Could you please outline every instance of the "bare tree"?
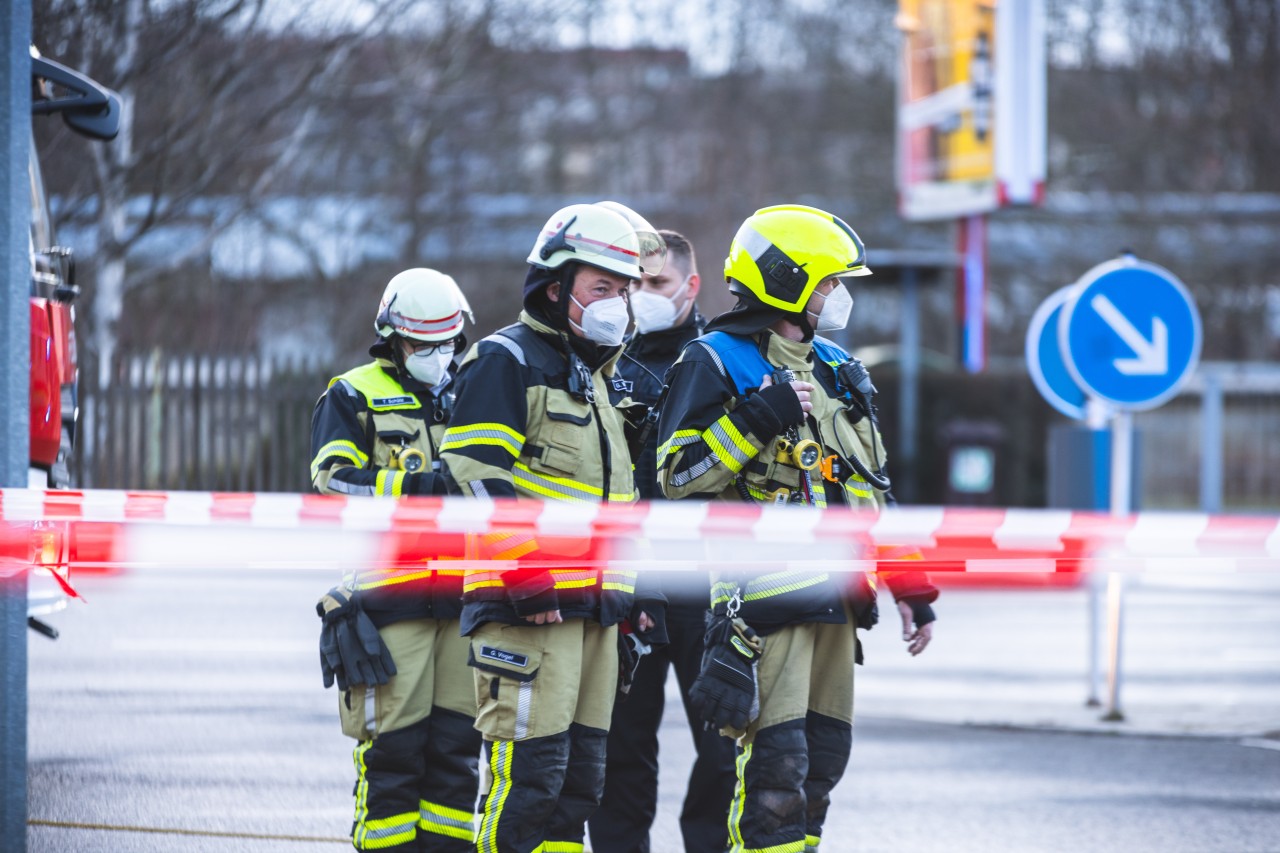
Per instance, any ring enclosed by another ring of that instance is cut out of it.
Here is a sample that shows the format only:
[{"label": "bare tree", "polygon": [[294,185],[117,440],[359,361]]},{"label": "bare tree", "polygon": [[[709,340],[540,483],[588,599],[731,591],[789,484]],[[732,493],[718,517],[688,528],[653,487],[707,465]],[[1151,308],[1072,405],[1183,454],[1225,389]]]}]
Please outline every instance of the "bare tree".
[{"label": "bare tree", "polygon": [[[98,356],[102,381],[106,382],[127,290],[206,253],[220,232],[245,211],[257,205],[296,164],[316,123],[320,98],[356,45],[395,20],[398,0],[377,0],[339,9],[328,19],[311,4],[293,6],[293,20],[282,19],[281,7],[261,0],[50,0],[36,5],[33,33],[45,49],[114,88],[122,98],[121,132],[113,144],[93,149],[93,186],[81,184],[82,198],[96,198],[97,272],[92,301],[92,346]],[[172,247],[162,262],[142,269],[130,268],[131,251],[159,228],[181,222],[196,225],[197,235]],[[283,36],[294,27],[311,34],[302,40]]]}]

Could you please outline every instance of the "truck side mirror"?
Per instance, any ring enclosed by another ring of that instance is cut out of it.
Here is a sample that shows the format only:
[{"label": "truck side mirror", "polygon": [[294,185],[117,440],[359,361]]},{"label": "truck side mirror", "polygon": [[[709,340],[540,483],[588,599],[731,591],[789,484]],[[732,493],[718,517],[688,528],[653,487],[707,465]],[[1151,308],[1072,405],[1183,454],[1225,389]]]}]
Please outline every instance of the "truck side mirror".
[{"label": "truck side mirror", "polygon": [[49,99],[33,100],[32,111],[35,115],[61,113],[66,124],[80,134],[104,141],[114,139],[119,132],[121,108],[118,95],[85,75],[45,58],[32,56],[32,79],[48,81],[51,85]]}]

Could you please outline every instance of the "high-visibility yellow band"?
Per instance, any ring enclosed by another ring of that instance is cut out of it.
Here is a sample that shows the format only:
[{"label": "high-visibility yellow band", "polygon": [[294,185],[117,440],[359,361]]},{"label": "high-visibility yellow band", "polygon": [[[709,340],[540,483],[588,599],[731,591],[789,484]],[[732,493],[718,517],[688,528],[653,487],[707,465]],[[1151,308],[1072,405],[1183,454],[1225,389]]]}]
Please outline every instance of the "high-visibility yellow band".
[{"label": "high-visibility yellow band", "polygon": [[354,587],[359,590],[366,590],[391,586],[417,580],[428,579],[434,574],[432,569],[418,571],[390,570],[380,571],[364,571],[359,574],[361,580]]},{"label": "high-visibility yellow band", "polygon": [[756,455],[756,450],[733,425],[728,415],[724,415],[701,434],[701,438],[711,449],[719,460],[732,472],[736,474]]},{"label": "high-visibility yellow band", "polygon": [[439,804],[421,800],[420,805],[420,817],[418,823],[419,828],[431,833],[472,842],[475,842],[474,814],[466,810],[456,809]]},{"label": "high-visibility yellow band", "polygon": [[311,464],[311,474],[313,479],[318,475],[321,465],[330,458],[346,459],[359,467],[364,467],[368,461],[368,456],[359,449],[353,442],[346,440],[335,440],[324,445],[314,458]]},{"label": "high-visibility yellow band", "polygon": [[403,491],[403,482],[408,473],[401,471],[394,471],[383,469],[378,471],[375,484],[375,494],[381,496],[400,497]]},{"label": "high-visibility yellow band", "polygon": [[696,443],[701,440],[701,433],[697,430],[679,430],[672,435],[670,439],[658,447],[657,454],[659,467],[661,467],[663,460],[668,456],[676,452],[680,447]]},{"label": "high-visibility yellow band", "polygon": [[[516,462],[512,470],[513,481],[516,486],[530,492],[561,501],[599,502],[604,494],[604,490],[593,485],[561,477],[557,477],[532,471],[525,463]],[[608,500],[618,502],[632,502],[635,498],[635,492],[629,494],[623,493],[610,493]]]},{"label": "high-visibility yellow band", "polygon": [[490,767],[492,782],[488,795],[485,800],[483,814],[477,839],[477,850],[481,853],[499,853],[498,832],[506,800],[513,786],[511,771],[513,756],[516,744],[510,741],[496,741],[490,744]]},{"label": "high-visibility yellow band", "polygon": [[754,601],[782,595],[829,581],[829,575],[825,573],[814,574],[806,572],[784,572],[760,576],[748,585],[747,591],[743,596],[743,601]]},{"label": "high-visibility yellow band", "polygon": [[505,424],[490,422],[473,424],[465,426],[452,426],[446,430],[442,441],[441,452],[458,450],[467,446],[482,445],[489,445],[502,447],[514,457],[519,457],[526,437]]}]

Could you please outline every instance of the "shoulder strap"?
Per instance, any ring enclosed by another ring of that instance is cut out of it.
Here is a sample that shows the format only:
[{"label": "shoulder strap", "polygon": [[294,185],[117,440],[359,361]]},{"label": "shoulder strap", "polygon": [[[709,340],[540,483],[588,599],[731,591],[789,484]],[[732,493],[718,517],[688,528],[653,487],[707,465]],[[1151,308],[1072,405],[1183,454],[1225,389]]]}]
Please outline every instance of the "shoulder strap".
[{"label": "shoulder strap", "polygon": [[721,331],[714,331],[703,335],[692,342],[707,348],[723,375],[730,380],[740,397],[747,389],[759,387],[762,375],[771,373],[773,369],[760,353],[757,344],[753,339]]},{"label": "shoulder strap", "polygon": [[330,380],[329,388],[340,381],[346,381],[357,391],[364,396],[370,409],[374,411],[384,411],[418,409],[421,405],[417,397],[406,390],[375,361],[350,370],[343,374]]},{"label": "shoulder strap", "polygon": [[833,341],[823,337],[815,335],[813,341],[813,348],[819,359],[825,362],[834,368],[850,359],[849,353]]},{"label": "shoulder strap", "polygon": [[851,356],[844,348],[829,339],[815,335],[813,345],[816,360],[823,362],[830,366],[835,382],[836,393],[846,399],[850,397],[850,389],[845,388],[840,382],[839,375],[836,371],[839,366],[850,360]]},{"label": "shoulder strap", "polygon": [[509,351],[521,365],[528,366],[547,374],[563,373],[566,369],[565,360],[561,354],[533,329],[522,323],[515,323],[488,336],[480,341],[498,345]]}]

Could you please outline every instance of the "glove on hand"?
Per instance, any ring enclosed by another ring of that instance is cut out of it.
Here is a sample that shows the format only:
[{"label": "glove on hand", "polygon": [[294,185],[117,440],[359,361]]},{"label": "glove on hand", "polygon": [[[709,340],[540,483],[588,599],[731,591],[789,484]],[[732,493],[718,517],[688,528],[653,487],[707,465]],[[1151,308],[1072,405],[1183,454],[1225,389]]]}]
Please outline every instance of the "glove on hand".
[{"label": "glove on hand", "polygon": [[647,644],[636,634],[630,631],[619,630],[617,643],[619,662],[618,691],[621,696],[627,696],[634,681],[635,674],[643,656],[651,652],[651,646]]},{"label": "glove on hand", "polygon": [[764,388],[757,393],[759,399],[770,408],[781,424],[783,428],[802,425],[805,421],[805,414],[795,389],[790,383],[773,385]]},{"label": "glove on hand", "polygon": [[448,494],[447,485],[443,476],[433,472],[427,471],[410,473],[405,477],[404,493],[417,496],[443,496]]},{"label": "glove on hand", "polygon": [[389,651],[378,631],[353,594],[339,587],[334,587],[316,605],[317,614],[323,619],[320,640],[320,658],[325,689],[332,686],[336,680],[339,689],[345,691],[352,685],[385,685],[397,671]]},{"label": "glove on hand", "polygon": [[727,615],[711,616],[704,641],[705,646],[700,673],[689,691],[690,704],[701,719],[719,728],[743,731],[759,714],[759,695],[755,669],[763,649],[763,639],[740,618],[730,619]]}]

